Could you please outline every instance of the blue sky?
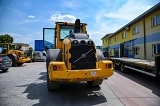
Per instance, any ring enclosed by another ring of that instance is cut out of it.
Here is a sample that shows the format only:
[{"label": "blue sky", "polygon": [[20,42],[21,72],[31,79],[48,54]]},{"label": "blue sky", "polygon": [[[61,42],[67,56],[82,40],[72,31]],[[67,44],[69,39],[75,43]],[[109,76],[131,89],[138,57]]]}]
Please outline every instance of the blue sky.
[{"label": "blue sky", "polygon": [[111,33],[112,33],[119,29],[138,16],[143,13],[150,8],[155,5],[160,1],[158,0],[0,0],[0,34],[9,34],[14,37],[14,42],[17,43],[25,43],[30,44],[30,46],[34,48],[34,40],[42,40],[42,29],[45,27],[54,27],[55,20],[56,21],[65,21],[74,22],[76,18],[82,19],[81,20],[81,22],[84,22],[88,24],[87,27],[87,31],[90,36],[91,39],[93,39],[96,45],[102,45],[102,43],[101,38],[106,35],[104,34]]}]

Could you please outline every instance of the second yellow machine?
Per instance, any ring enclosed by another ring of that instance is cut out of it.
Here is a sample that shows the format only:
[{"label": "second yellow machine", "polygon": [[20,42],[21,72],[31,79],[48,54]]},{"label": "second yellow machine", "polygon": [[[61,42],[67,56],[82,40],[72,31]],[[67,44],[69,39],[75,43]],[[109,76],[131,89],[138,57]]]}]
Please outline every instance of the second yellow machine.
[{"label": "second yellow machine", "polygon": [[113,75],[113,66],[112,61],[106,60],[105,59],[102,53],[99,49],[96,49],[96,45],[94,43],[92,39],[90,39],[88,33],[87,35],[86,27],[87,23],[80,23],[80,19],[76,19],[75,23],[60,22],[56,22],[55,24],[55,28],[43,28],[43,37],[44,47],[46,51],[47,55],[46,58],[47,78],[47,82],[48,90],[58,89],[60,86],[61,82],[76,82],[85,81],[91,86],[97,86],[101,85],[102,81]]},{"label": "second yellow machine", "polygon": [[0,43],[0,54],[7,54],[7,55],[11,60],[12,58],[12,65],[13,67],[17,66],[21,66],[22,65],[26,62],[30,60],[30,58],[26,58],[24,52],[18,49],[16,49],[16,45],[11,43]]}]

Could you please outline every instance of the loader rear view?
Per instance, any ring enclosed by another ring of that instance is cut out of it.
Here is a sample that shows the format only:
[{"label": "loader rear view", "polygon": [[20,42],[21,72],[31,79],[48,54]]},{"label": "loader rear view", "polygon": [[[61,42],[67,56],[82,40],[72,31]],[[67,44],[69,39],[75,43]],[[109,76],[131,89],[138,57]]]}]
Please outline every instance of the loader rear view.
[{"label": "loader rear view", "polygon": [[61,82],[76,82],[85,81],[91,86],[98,86],[102,84],[103,79],[106,79],[112,75],[113,75],[113,65],[111,61],[105,60],[105,59],[102,53],[99,49],[96,49],[96,45],[94,43],[92,39],[90,39],[88,34],[87,33],[86,28],[87,24],[85,23],[80,23],[80,19],[76,19],[75,23],[60,22],[56,22],[55,24],[55,28],[43,28],[43,37],[44,47],[46,51],[47,55],[46,58],[47,78],[47,82],[48,90],[58,89],[60,86]]}]

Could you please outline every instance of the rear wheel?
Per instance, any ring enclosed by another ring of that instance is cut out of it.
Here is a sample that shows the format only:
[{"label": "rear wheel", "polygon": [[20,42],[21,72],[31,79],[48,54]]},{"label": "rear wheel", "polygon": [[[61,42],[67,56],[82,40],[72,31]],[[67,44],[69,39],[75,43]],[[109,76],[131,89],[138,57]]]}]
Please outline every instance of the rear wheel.
[{"label": "rear wheel", "polygon": [[103,80],[101,79],[97,79],[99,80],[87,81],[87,84],[90,86],[97,86],[101,85]]},{"label": "rear wheel", "polygon": [[50,91],[55,90],[60,88],[60,82],[55,81],[51,81],[49,78],[49,72],[48,67],[50,62],[53,61],[62,61],[62,51],[59,49],[50,49],[47,51],[46,62],[47,76],[47,83],[48,91]]},{"label": "rear wheel", "polygon": [[[48,91],[51,91],[56,90],[60,88],[60,86],[59,82],[54,81],[50,81],[48,72],[48,68],[47,69],[47,85]],[[46,67],[48,67],[48,66],[47,64]]]},{"label": "rear wheel", "polygon": [[[87,80],[87,84],[90,86],[96,86],[94,87],[101,85],[103,80],[104,79],[96,79],[98,80],[88,81]],[[97,53],[97,57],[98,61],[103,60],[105,60],[105,58],[101,50],[97,49],[96,48]]]}]

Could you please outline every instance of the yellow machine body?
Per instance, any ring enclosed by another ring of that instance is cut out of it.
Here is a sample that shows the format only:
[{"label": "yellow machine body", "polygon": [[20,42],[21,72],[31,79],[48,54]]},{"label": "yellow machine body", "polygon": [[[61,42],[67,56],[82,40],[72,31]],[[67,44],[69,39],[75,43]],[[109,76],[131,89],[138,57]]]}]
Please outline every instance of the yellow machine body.
[{"label": "yellow machine body", "polygon": [[26,58],[24,52],[20,50],[15,50],[15,48],[16,48],[14,44],[10,43],[0,43],[0,47],[2,48],[1,54],[7,54],[12,60],[12,66],[16,66],[19,65],[19,66],[28,61],[29,61],[30,58]]},{"label": "yellow machine body", "polygon": [[[113,68],[108,68],[108,65],[113,63],[110,61],[99,61],[98,63],[98,67],[95,69],[89,69],[73,70],[68,70],[66,67],[65,63],[63,62],[50,62],[48,69],[49,71],[49,79],[52,81],[65,81],[69,82],[73,81],[71,82],[84,81],[90,81],[98,79],[106,79],[112,75],[113,75]],[[57,66],[58,67],[57,70],[53,70],[53,66]]]},{"label": "yellow machine body", "polygon": [[[89,35],[87,34],[86,27],[87,24],[83,23],[79,23],[79,31],[81,32],[76,32],[75,30],[78,30],[75,28],[77,24],[77,23],[57,22],[55,24],[54,32],[55,32],[53,37],[55,37],[54,47],[50,48],[46,47],[48,43],[45,44],[46,40],[46,35],[47,37],[45,30],[50,28],[44,28],[43,31],[43,39],[47,54],[46,62],[47,72],[47,78],[48,88],[51,89],[50,85],[54,86],[58,82],[70,82],[85,81],[89,82],[100,81],[100,82],[109,77],[113,75],[113,65],[112,61],[107,60],[98,57],[104,57],[100,52],[100,50],[96,50],[96,47],[94,43],[90,38],[89,40]],[[66,27],[74,27],[74,30],[73,36],[72,37],[72,33],[68,34],[63,32],[63,26],[65,30]],[[57,56],[58,59],[58,55],[57,55],[53,55],[57,53],[53,51],[60,51],[59,54],[61,58],[57,60],[56,59],[55,57]],[[64,36],[64,34],[67,36],[62,39],[61,38],[62,33]],[[95,85],[99,85],[102,83],[98,83]],[[73,44],[77,42],[79,43],[75,44]],[[79,44],[81,43],[86,43],[84,44]],[[54,50],[49,50],[52,49]],[[91,61],[93,60],[94,62]]]}]

